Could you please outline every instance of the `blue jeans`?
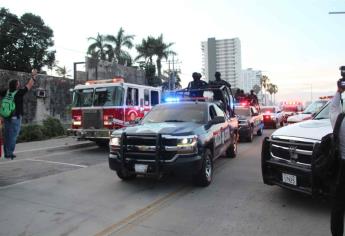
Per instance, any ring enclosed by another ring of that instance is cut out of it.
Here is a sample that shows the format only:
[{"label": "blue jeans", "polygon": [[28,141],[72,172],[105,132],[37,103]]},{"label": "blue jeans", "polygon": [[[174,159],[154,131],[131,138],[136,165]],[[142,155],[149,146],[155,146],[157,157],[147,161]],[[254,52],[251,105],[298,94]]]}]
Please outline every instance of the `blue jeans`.
[{"label": "blue jeans", "polygon": [[4,151],[5,157],[8,157],[12,156],[15,149],[16,141],[20,131],[21,121],[21,117],[11,117],[13,118],[4,119]]}]

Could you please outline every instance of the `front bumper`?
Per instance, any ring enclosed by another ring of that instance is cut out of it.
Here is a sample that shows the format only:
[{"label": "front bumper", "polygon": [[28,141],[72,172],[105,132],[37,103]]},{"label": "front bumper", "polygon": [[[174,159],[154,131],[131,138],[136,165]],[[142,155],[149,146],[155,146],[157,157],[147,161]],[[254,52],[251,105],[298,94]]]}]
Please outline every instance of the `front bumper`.
[{"label": "front bumper", "polygon": [[[132,158],[125,158],[125,161],[121,157],[119,153],[110,153],[108,158],[109,162],[109,166],[111,170],[118,171],[123,167],[127,169],[131,173],[133,173],[148,176],[156,176],[165,173],[173,172],[179,174],[184,174],[193,175],[197,173],[201,169],[202,165],[202,157],[197,154],[176,154],[172,160],[164,160],[164,156],[160,156],[158,161],[154,161],[136,160]],[[144,164],[148,166],[146,173],[137,173],[135,170],[135,164]]]},{"label": "front bumper", "polygon": [[[305,193],[303,194],[313,195],[327,192],[327,190],[323,188],[321,181],[313,175],[313,169],[312,165],[308,166],[299,165],[295,163],[291,162],[291,163],[281,160],[272,157],[270,150],[270,141],[268,137],[266,137],[263,142],[262,148],[261,159],[261,163],[263,182],[268,185],[275,185],[298,192]],[[285,182],[283,179],[283,174],[286,175],[295,176],[296,181],[294,184]]]},{"label": "front bumper", "polygon": [[67,131],[67,135],[69,136],[76,137],[81,140],[109,140],[110,136],[113,131],[114,130],[104,129],[68,129]]}]

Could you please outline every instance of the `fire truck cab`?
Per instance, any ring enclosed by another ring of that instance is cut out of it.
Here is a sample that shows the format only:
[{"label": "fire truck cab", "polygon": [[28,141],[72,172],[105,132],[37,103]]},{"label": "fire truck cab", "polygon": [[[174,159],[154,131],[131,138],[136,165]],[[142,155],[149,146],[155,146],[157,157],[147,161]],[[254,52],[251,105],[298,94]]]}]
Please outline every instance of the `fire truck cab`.
[{"label": "fire truck cab", "polygon": [[68,133],[72,136],[74,136],[81,140],[89,140],[94,141],[100,145],[107,145],[109,141],[110,135],[114,130],[135,124],[135,121],[143,117],[155,105],[160,103],[161,97],[161,89],[159,88],[135,84],[125,83],[122,78],[116,78],[109,80],[101,80],[89,81],[84,85],[78,85],[73,89],[72,116],[72,125]]}]

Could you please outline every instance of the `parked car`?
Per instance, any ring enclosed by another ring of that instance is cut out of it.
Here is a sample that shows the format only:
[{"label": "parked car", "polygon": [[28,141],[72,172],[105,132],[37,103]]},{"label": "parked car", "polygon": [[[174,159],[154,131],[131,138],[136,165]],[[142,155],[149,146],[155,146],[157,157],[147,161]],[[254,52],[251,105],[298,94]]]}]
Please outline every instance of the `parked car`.
[{"label": "parked car", "polygon": [[263,117],[255,107],[250,105],[246,105],[244,106],[235,106],[235,114],[237,115],[239,122],[239,134],[240,140],[245,140],[249,142],[253,141],[254,134],[261,136],[263,132],[263,128],[264,126],[263,121]]},{"label": "parked car", "polygon": [[276,106],[263,106],[261,109],[261,110],[263,117],[264,126],[265,128],[270,127],[276,128],[279,126],[284,126],[284,115],[280,108]]}]

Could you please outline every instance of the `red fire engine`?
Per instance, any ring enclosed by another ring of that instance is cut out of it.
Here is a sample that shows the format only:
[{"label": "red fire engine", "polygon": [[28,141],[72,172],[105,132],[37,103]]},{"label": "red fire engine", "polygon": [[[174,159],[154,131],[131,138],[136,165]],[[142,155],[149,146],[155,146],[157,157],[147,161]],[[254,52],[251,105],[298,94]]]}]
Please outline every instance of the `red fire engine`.
[{"label": "red fire engine", "polygon": [[72,116],[72,126],[69,130],[70,135],[83,139],[94,141],[100,145],[107,144],[112,131],[116,129],[131,125],[139,118],[141,118],[155,105],[161,102],[161,89],[159,88],[135,84],[125,83],[122,78],[115,78],[110,80],[101,80],[89,81],[84,85],[77,85],[73,91]]},{"label": "red fire engine", "polygon": [[286,101],[281,103],[281,108],[284,113],[284,123],[286,123],[288,117],[298,113],[302,111],[303,110],[303,106],[302,102],[298,101]]}]

